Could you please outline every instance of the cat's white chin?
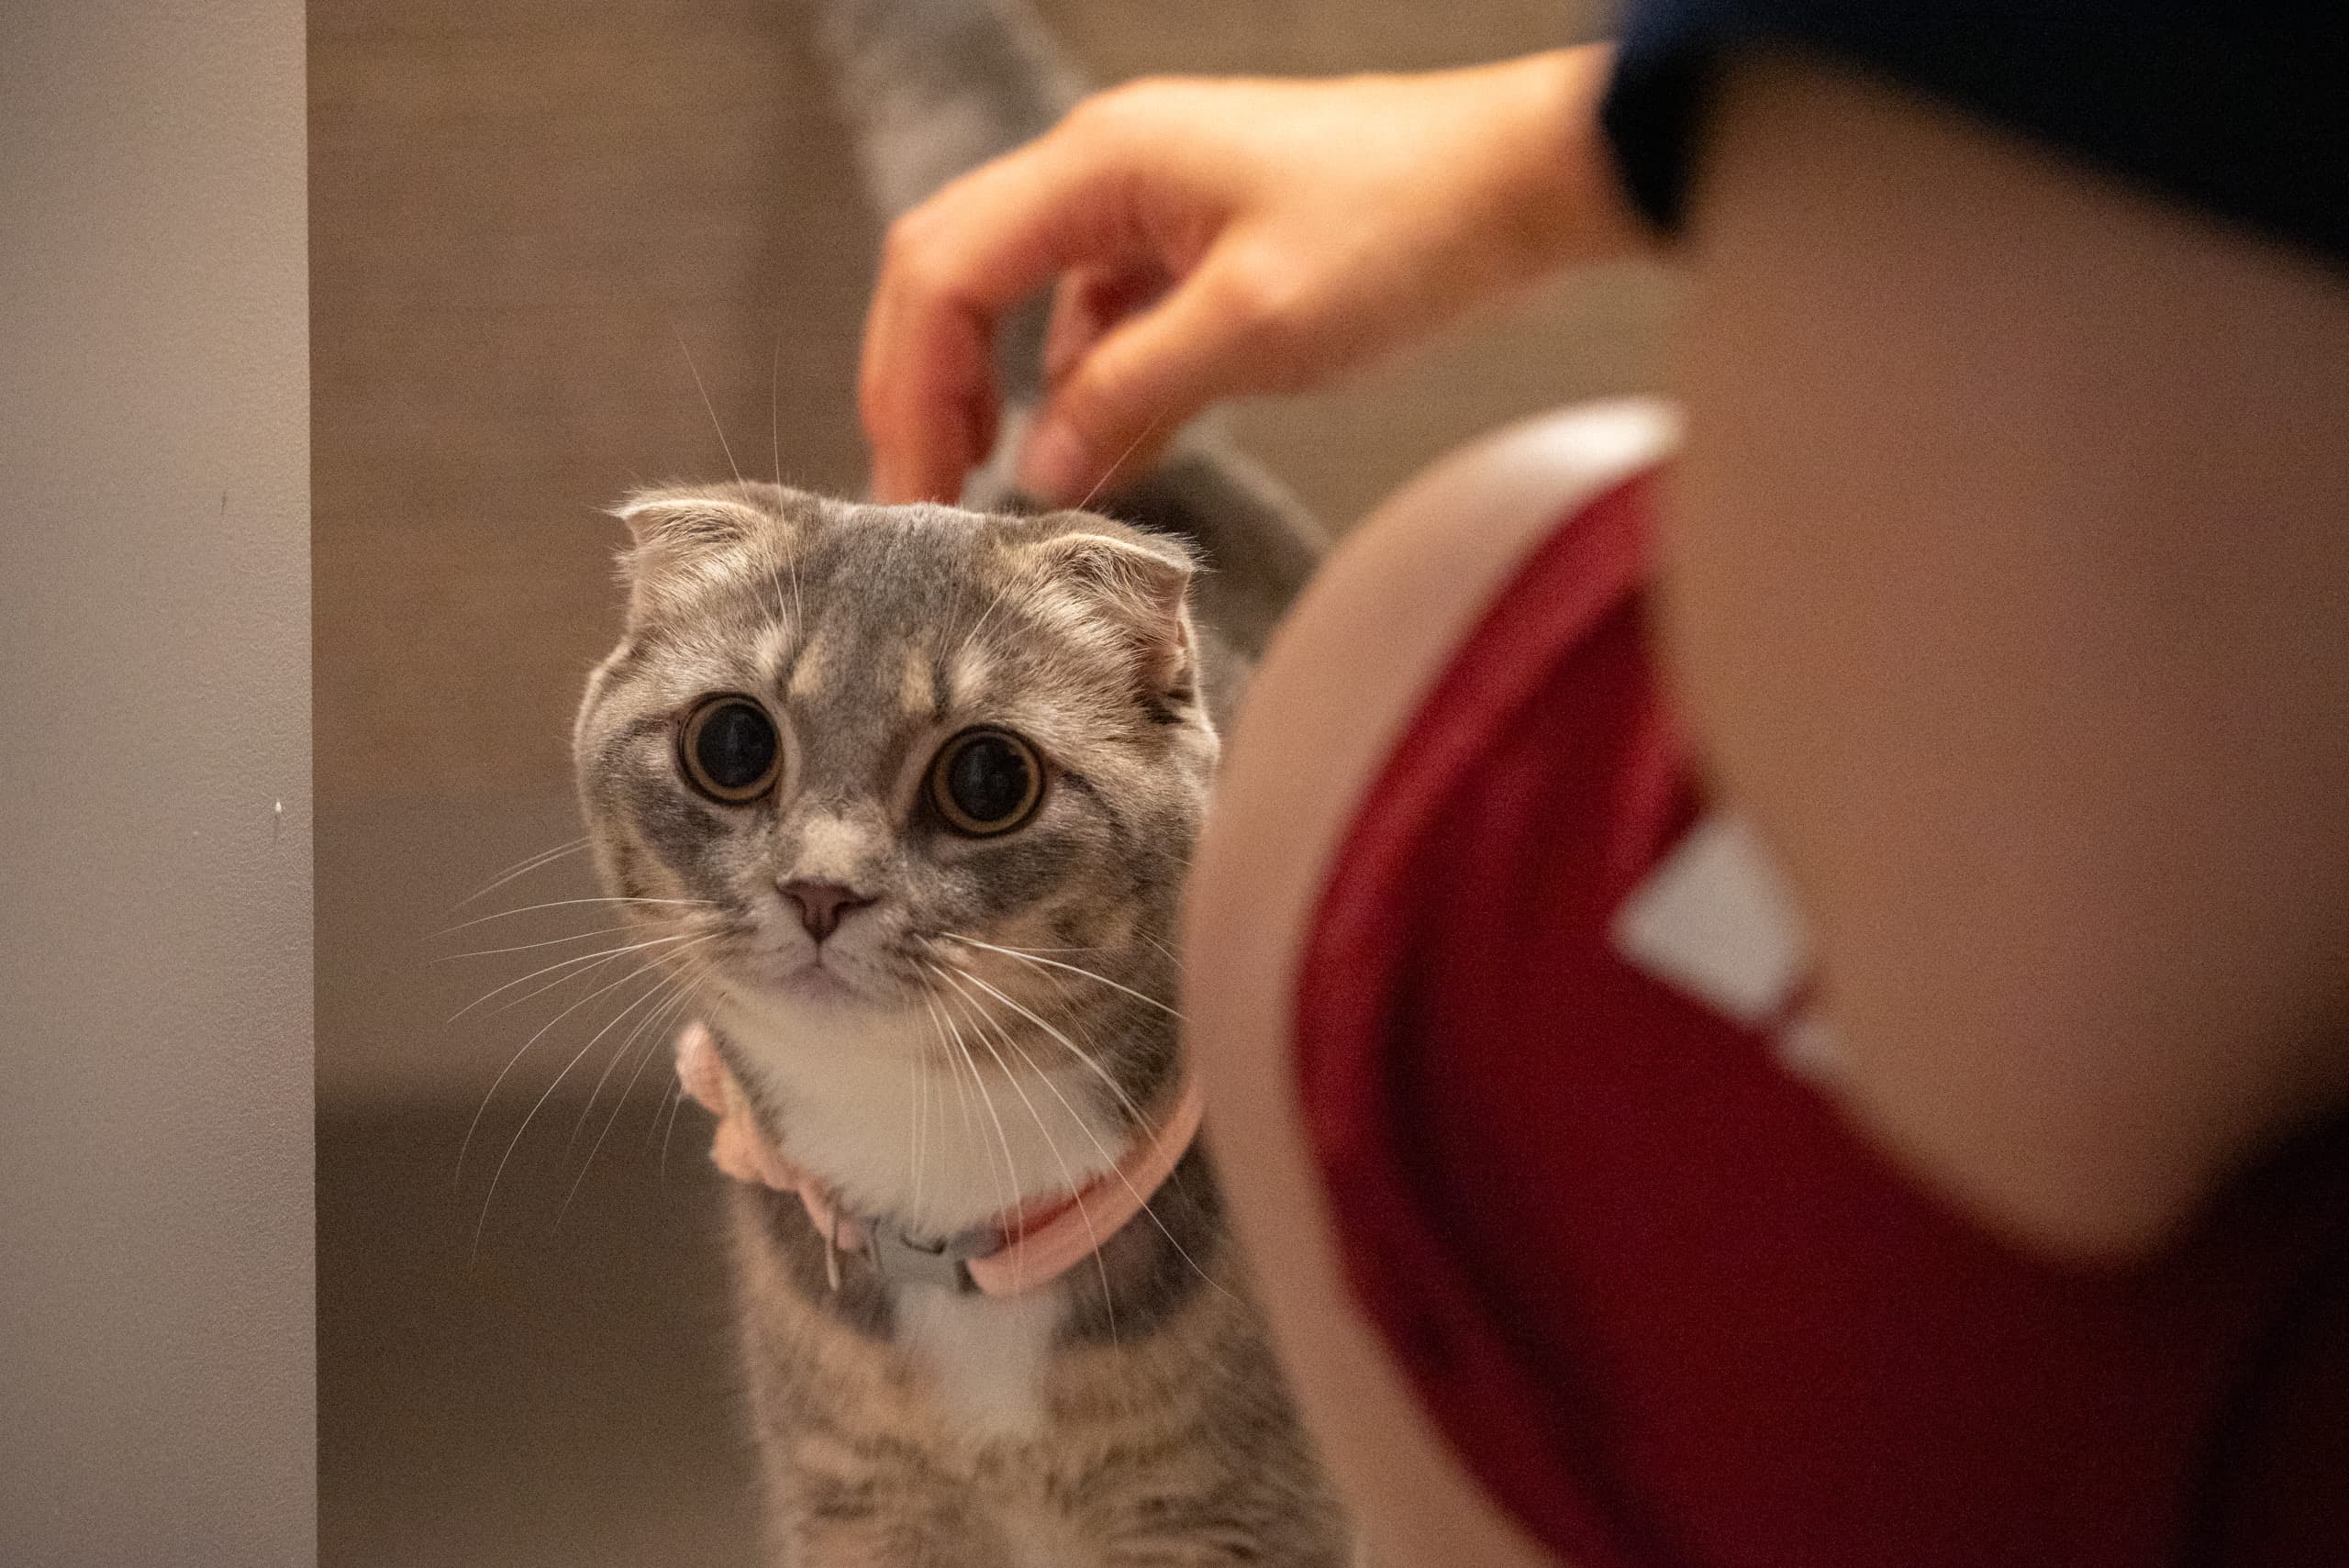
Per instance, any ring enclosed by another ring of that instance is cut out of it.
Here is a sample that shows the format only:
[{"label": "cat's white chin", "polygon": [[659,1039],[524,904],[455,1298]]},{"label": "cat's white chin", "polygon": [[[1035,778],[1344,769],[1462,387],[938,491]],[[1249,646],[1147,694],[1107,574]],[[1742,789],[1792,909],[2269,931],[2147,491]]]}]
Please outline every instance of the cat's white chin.
[{"label": "cat's white chin", "polygon": [[871,1004],[865,993],[841,973],[813,960],[782,974],[774,984],[774,991],[795,1003],[822,1006],[863,1006]]},{"label": "cat's white chin", "polygon": [[885,978],[876,982],[855,955],[830,956],[802,944],[796,951],[757,952],[729,967],[732,991],[788,1027],[816,1018],[829,1026],[838,1026],[841,1010],[901,1011],[900,988]]}]

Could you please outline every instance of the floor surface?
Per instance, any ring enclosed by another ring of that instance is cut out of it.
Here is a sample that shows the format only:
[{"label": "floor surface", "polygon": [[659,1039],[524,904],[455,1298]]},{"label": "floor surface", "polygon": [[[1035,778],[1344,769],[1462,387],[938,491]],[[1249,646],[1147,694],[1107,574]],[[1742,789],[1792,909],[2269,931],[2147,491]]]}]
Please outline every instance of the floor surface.
[{"label": "floor surface", "polygon": [[736,1401],[706,1118],[686,1105],[663,1163],[666,1083],[639,1085],[590,1167],[585,1158],[614,1102],[610,1091],[588,1119],[584,1090],[547,1102],[490,1196],[487,1177],[527,1101],[490,1118],[459,1184],[454,1164],[471,1107],[432,1105],[323,1119],[318,1169],[320,1562],[329,1568],[572,1568],[607,1564],[746,1568],[756,1561],[751,1476]]}]

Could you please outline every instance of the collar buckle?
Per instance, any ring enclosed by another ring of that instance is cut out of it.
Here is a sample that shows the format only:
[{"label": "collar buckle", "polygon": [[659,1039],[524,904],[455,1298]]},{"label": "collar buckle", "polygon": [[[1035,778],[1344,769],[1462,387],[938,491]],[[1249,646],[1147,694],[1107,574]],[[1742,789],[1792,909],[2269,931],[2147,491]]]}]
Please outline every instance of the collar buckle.
[{"label": "collar buckle", "polygon": [[984,1227],[936,1240],[912,1239],[892,1222],[877,1221],[866,1223],[866,1251],[876,1272],[888,1284],[929,1284],[968,1294],[976,1288],[966,1264],[971,1258],[985,1256],[998,1249],[997,1239]]}]

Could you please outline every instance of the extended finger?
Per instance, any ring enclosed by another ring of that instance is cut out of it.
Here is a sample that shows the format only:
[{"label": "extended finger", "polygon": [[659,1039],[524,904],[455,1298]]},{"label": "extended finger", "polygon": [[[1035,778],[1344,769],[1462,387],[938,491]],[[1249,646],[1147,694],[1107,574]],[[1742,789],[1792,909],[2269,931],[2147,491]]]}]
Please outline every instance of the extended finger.
[{"label": "extended finger", "polygon": [[876,487],[885,500],[950,496],[992,432],[996,395],[991,352],[996,328],[1004,312],[1046,281],[1074,265],[1130,262],[1142,244],[1127,204],[1130,186],[1103,143],[1055,136],[964,176],[893,226],[867,327],[860,382],[860,407],[874,452]]},{"label": "extended finger", "polygon": [[1118,269],[1089,267],[1074,270],[1060,279],[1042,346],[1041,381],[1047,389],[1059,385],[1112,328],[1163,296],[1170,279],[1154,264],[1137,268]]},{"label": "extended finger", "polygon": [[1041,499],[1073,505],[1151,462],[1185,423],[1216,399],[1237,393],[1272,389],[1289,380],[1287,330],[1227,268],[1209,264],[1159,303],[1110,330],[1057,382],[1020,458],[1020,484]]}]

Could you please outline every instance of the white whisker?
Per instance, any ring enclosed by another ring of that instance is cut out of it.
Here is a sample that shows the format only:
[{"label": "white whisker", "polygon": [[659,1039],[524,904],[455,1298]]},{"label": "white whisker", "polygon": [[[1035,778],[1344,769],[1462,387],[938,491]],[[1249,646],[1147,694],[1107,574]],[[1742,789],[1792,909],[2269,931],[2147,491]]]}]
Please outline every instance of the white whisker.
[{"label": "white whisker", "polygon": [[[469,1126],[457,1159],[453,1184],[461,1191],[463,1163],[485,1111],[504,1082],[522,1058],[545,1034],[580,1007],[640,974],[657,967],[660,960],[656,958],[606,985],[581,996],[542,1025],[509,1059],[493,1081]],[[674,949],[660,957],[672,957],[683,949]]]},{"label": "white whisker", "polygon": [[925,991],[923,997],[925,1005],[930,1011],[932,1025],[939,1040],[941,1058],[945,1059],[950,1070],[950,1077],[956,1093],[961,1123],[965,1138],[969,1137],[973,1129],[973,1109],[968,1092],[961,1076],[953,1072],[952,1048],[949,1042],[939,1009],[929,993]]},{"label": "white whisker", "polygon": [[[591,1116],[605,1086],[618,1064],[642,1038],[646,1026],[662,1010],[657,1008],[630,1030],[612,1055],[592,1087],[590,1098],[583,1107],[564,1148],[564,1156],[568,1156]],[[686,984],[685,975],[674,976],[680,995]]]},{"label": "white whisker", "polygon": [[[531,1107],[507,1145],[494,1172],[474,1231],[468,1264],[477,1261],[479,1245],[496,1188],[518,1142],[538,1112],[570,1069],[618,1021],[649,997],[659,994],[668,980],[652,965],[647,964],[617,981],[607,990],[642,977],[649,973],[653,975],[652,984],[632,999],[600,1028],[556,1075]],[[484,1098],[484,1110],[489,1101]],[[460,1162],[464,1158],[461,1150]],[[468,1144],[472,1135],[469,1129]]]},{"label": "white whisker", "polygon": [[[1050,1130],[1008,1063],[986,1038],[990,1018],[984,1006],[965,993],[966,998],[971,1001],[976,1020],[974,1028],[978,1039],[1028,1109],[1042,1134],[1049,1152],[1059,1168],[1069,1192],[1076,1192],[1077,1184]],[[1024,1222],[1019,1215],[1014,1214],[1015,1223],[1019,1224],[1024,1240]],[[933,971],[948,980],[943,971]],[[1020,1195],[1023,1207],[1026,1195]]]},{"label": "white whisker", "polygon": [[539,996],[577,979],[591,977],[599,971],[630,955],[631,949],[625,948],[580,956],[577,962],[584,966],[568,970],[497,1006],[483,1015],[484,1020],[524,1005]]},{"label": "white whisker", "polygon": [[1163,422],[1166,416],[1164,410],[1160,410],[1150,421],[1096,484],[1075,506],[1073,509],[1081,511],[1100,494],[1116,473]]},{"label": "white whisker", "polygon": [[529,1126],[572,1069],[589,1053],[599,1041],[627,1016],[652,997],[661,995],[673,979],[665,974],[656,974],[655,984],[638,995],[596,1031],[562,1067],[538,1097],[507,1144],[492,1178],[473,1235],[472,1257],[477,1259],[479,1246],[498,1182]]},{"label": "white whisker", "polygon": [[1040,956],[1035,952],[1004,947],[949,932],[941,932],[947,940],[1006,955],[1032,964],[1047,966],[1094,980],[1158,1009],[1179,1020],[1184,1017],[1177,1009],[1157,999],[1097,973],[1079,966]]},{"label": "white whisker", "polygon": [[451,912],[466,906],[501,887],[534,871],[587,847],[590,840],[584,837],[530,856],[504,872],[484,886],[451,906]]},{"label": "white whisker", "polygon": [[563,959],[499,985],[461,1008],[444,1022],[454,1023],[493,998],[541,975],[689,940],[693,932],[664,936]]},{"label": "white whisker", "polygon": [[[1004,1157],[1004,1174],[1010,1185],[1008,1198],[1003,1182],[995,1182],[997,1213],[1008,1211],[1019,1195],[1018,1169],[1000,1118],[994,1106],[976,1062],[963,1040],[960,1026],[950,1011],[946,1016],[955,1046],[968,1070],[981,1104],[993,1124]],[[992,1183],[996,1170],[990,1158],[989,1171]]]},{"label": "white whisker", "polygon": [[638,1057],[637,1062],[559,1209],[554,1224],[558,1229],[606,1140],[617,1123],[637,1081],[664,1042],[664,1031],[692,997],[693,977],[682,975],[668,1000],[657,1006],[631,1033],[630,1040],[615,1058],[626,1053],[635,1039],[643,1035],[647,1024],[651,1026],[651,1042]]},{"label": "white whisker", "polygon": [[[1053,1026],[974,973],[957,968],[962,976],[1015,1009],[1048,1033],[1102,1080],[1134,1118],[1136,1136],[1141,1136],[1150,1125],[1123,1087],[1091,1056]],[[1204,1282],[1232,1299],[1239,1299],[1204,1270],[1174,1236],[1152,1207],[1152,1196],[1139,1193],[1122,1169],[1113,1165],[1121,1182],[1175,1251]]]},{"label": "white whisker", "polygon": [[1090,1055],[1056,1027],[972,971],[952,966],[964,978],[1019,1012],[1052,1037],[1081,1062],[1092,1070],[1112,1092],[1137,1131],[1149,1127],[1149,1119],[1125,1089]]},{"label": "white whisker", "polygon": [[771,446],[774,470],[774,482],[778,489],[783,488],[783,471],[780,455],[779,428],[779,373],[781,342],[783,329],[779,325],[774,335],[771,353],[770,406]]},{"label": "white whisker", "polygon": [[639,1147],[640,1152],[651,1151],[674,1096],[682,1086],[673,1072],[669,1076],[667,1089],[656,1102],[655,1111],[648,1123],[645,1135]]},{"label": "white whisker", "polygon": [[[775,337],[771,360],[771,440],[775,470],[775,483],[778,489],[784,488],[783,468],[780,456],[778,407],[779,368],[782,330],[779,327]],[[793,624],[796,635],[804,635],[806,621],[799,578],[796,569],[796,551],[785,556],[793,594]]]},{"label": "white whisker", "polygon": [[715,901],[703,899],[682,899],[630,896],[606,896],[602,897],[580,897],[545,902],[480,917],[446,928],[435,935],[446,936],[481,924],[551,908],[592,905],[629,905],[645,906],[712,906]]},{"label": "white whisker", "polygon": [[911,1193],[910,1210],[920,1213],[923,1178],[923,1143],[927,1102],[927,1083],[921,1053],[917,1051],[909,1059],[909,1095],[908,1184]]},{"label": "white whisker", "polygon": [[[1073,1103],[1008,1029],[1003,1029],[1000,1038],[1015,1051],[1066,1109],[1074,1121],[1095,1145],[1103,1161],[1114,1169],[1117,1163]],[[1085,1207],[1081,1190],[1073,1195],[1094,1245],[1094,1257],[1104,1295],[1104,1304],[1113,1345],[1119,1344],[1113,1295],[1101,1251],[1102,1242]]]},{"label": "white whisker", "polygon": [[[1058,1148],[1056,1140],[1008,1062],[987,1042],[985,1030],[993,1018],[974,996],[972,1002],[981,1019],[981,1039],[1023,1102],[1041,1133],[1077,1209],[1092,1246],[1091,1254],[1099,1274],[1113,1346],[1119,1341],[1106,1262],[1101,1256],[1101,1241],[1084,1200],[1083,1190]],[[1068,1100],[1019,1047],[1008,1030],[996,1022],[996,1032],[1060,1100],[1064,1109],[1096,1144],[1106,1162],[1109,1157]],[[960,991],[964,989],[951,973],[933,966],[932,972]]]},{"label": "white whisker", "polygon": [[742,483],[742,477],[704,383],[680,329],[672,322],[673,333],[685,357],[700,397],[710,418],[737,484]]},{"label": "white whisker", "polygon": [[666,1162],[685,1095],[682,1080],[672,1084],[667,1115],[667,1130],[662,1134],[659,1164],[659,1181],[664,1184]]},{"label": "white whisker", "polygon": [[435,959],[434,962],[448,962],[474,958],[532,951],[635,930],[637,927],[625,925],[596,929],[567,936],[520,944],[441,955]]},{"label": "white whisker", "polygon": [[978,634],[1006,601],[1005,589],[997,587],[988,605],[978,618],[965,633],[958,645],[957,657],[967,651]]}]

